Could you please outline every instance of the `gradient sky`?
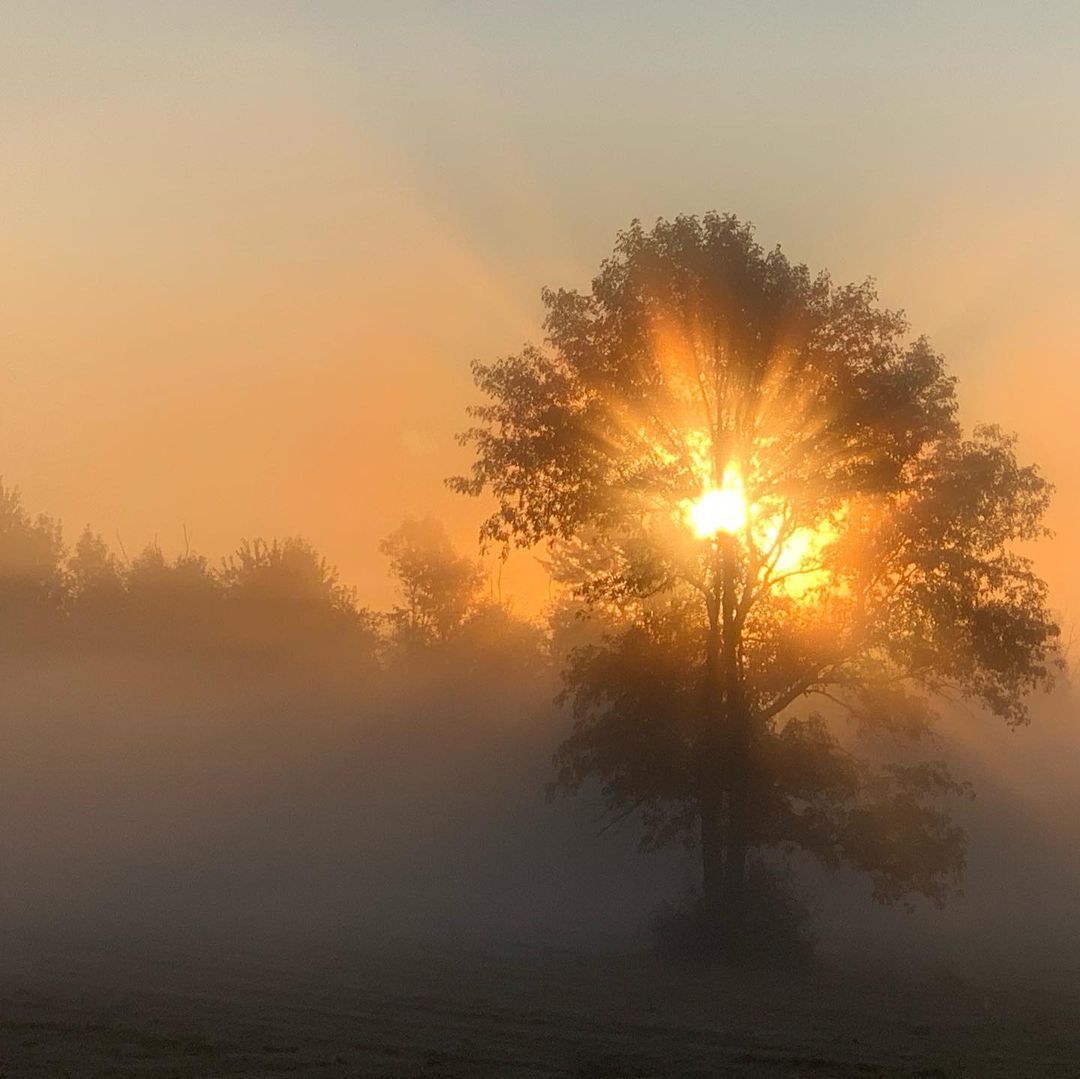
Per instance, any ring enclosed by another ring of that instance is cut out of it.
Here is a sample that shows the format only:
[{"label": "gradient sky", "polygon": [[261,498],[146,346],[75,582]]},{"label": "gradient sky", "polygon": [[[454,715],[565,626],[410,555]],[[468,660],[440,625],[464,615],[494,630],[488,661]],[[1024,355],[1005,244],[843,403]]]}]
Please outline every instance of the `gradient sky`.
[{"label": "gradient sky", "polygon": [[452,437],[472,396],[468,365],[538,338],[542,284],[585,286],[621,226],[681,212],[732,211],[757,223],[761,241],[842,280],[876,276],[882,296],[946,353],[960,384],[965,422],[993,421],[1019,433],[1022,456],[1038,460],[1059,488],[1051,522],[1058,534],[1038,555],[1069,628],[1080,599],[1077,564],[1080,304],[1080,7],[1074,4],[531,3],[9,2],[0,3],[0,474],[21,488],[28,506],[61,515],[70,537],[88,522],[131,552],[156,537],[167,551],[181,548],[185,525],[195,548],[217,557],[245,536],[305,533],[373,603],[388,599],[378,542],[407,513],[443,516],[462,543],[473,543],[481,509],[444,491],[441,479],[466,463]]}]

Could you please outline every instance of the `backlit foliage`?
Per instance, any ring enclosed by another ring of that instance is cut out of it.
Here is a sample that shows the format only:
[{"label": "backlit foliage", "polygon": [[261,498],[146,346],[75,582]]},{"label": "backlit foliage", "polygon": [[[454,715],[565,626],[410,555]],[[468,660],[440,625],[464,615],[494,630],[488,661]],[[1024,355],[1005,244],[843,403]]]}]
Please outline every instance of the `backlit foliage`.
[{"label": "backlit foliage", "polygon": [[830,864],[850,863],[872,874],[876,898],[889,902],[913,891],[940,901],[963,865],[963,836],[934,804],[936,796],[960,791],[939,764],[921,762],[875,770],[851,757],[820,714],[852,716],[859,727],[915,740],[929,729],[943,700],[971,701],[1014,725],[1026,721],[1026,694],[1050,682],[1058,632],[1048,611],[1045,585],[1014,543],[1039,538],[1050,489],[1036,468],[1017,464],[1012,439],[993,426],[961,431],[953,378],[927,340],[910,336],[903,314],[882,309],[871,284],[841,286],[756,244],[749,225],[713,213],[624,231],[588,291],[546,290],[546,344],[473,369],[484,398],[462,440],[476,451],[471,473],[450,482],[462,493],[493,493],[498,506],[482,528],[485,540],[503,545],[549,543],[556,573],[610,628],[602,640],[573,652],[566,677],[577,725],[558,755],[560,784],[570,790],[598,777],[613,815],[642,810],[648,843],[692,834],[720,768],[701,767],[709,736],[702,717],[702,687],[723,604],[717,528],[696,526],[686,509],[736,471],[748,518],[733,539],[737,679],[750,721],[748,768],[754,792],[753,847],[807,847]]}]

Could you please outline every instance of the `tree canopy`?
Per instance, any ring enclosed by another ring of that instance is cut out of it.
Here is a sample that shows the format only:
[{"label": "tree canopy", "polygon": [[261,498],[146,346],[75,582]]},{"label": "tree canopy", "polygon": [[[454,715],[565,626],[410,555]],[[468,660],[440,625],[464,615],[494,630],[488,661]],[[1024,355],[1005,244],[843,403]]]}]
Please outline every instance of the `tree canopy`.
[{"label": "tree canopy", "polygon": [[399,637],[404,643],[423,644],[448,641],[462,627],[477,605],[484,576],[476,560],[457,553],[441,523],[432,517],[419,520],[408,518],[383,540],[380,549],[389,560],[391,572],[397,582],[404,605],[395,607],[389,616]]},{"label": "tree canopy", "polygon": [[[742,917],[748,852],[795,845],[871,873],[876,898],[891,901],[915,892],[940,901],[963,867],[963,839],[934,798],[961,789],[939,763],[923,761],[872,769],[842,747],[829,716],[848,713],[864,729],[918,741],[944,702],[967,699],[1013,725],[1026,722],[1026,695],[1051,681],[1058,638],[1043,582],[1016,543],[1041,537],[1051,487],[1035,467],[1016,462],[1014,439],[987,425],[965,434],[958,421],[955,381],[925,337],[912,337],[902,313],[881,308],[872,283],[841,285],[757,244],[751,227],[732,216],[712,213],[626,229],[587,291],[544,290],[546,345],[473,368],[484,397],[462,439],[476,451],[471,474],[450,481],[462,493],[492,492],[498,505],[481,530],[488,543],[553,546],[555,568],[585,604],[614,624],[602,641],[575,651],[566,676],[577,725],[558,755],[560,782],[570,791],[597,777],[613,815],[642,810],[649,842],[691,837],[702,842],[705,899],[713,918],[736,926]],[[726,492],[737,498],[738,521],[701,533],[694,517],[703,500]]]}]

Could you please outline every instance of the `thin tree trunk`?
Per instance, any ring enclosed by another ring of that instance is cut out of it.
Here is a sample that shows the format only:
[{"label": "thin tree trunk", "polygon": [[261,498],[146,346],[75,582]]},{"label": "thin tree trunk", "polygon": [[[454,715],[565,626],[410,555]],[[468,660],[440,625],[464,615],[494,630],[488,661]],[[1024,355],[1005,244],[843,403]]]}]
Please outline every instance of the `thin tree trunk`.
[{"label": "thin tree trunk", "polygon": [[737,552],[734,536],[720,535],[717,542],[715,572],[716,591],[709,607],[710,623],[706,654],[702,736],[699,745],[699,800],[703,903],[707,942],[732,956],[742,950],[746,912],[746,869],[750,835],[749,726],[741,680],[736,586]]},{"label": "thin tree trunk", "polygon": [[706,648],[706,664],[702,718],[703,724],[698,749],[698,793],[702,866],[703,913],[708,934],[716,938],[721,923],[723,907],[724,835],[722,825],[723,799],[723,755],[722,734],[724,722],[724,689],[721,665],[722,636],[721,605],[718,598],[709,608],[710,625]]},{"label": "thin tree trunk", "polygon": [[727,798],[726,829],[723,838],[724,853],[718,914],[720,939],[725,949],[732,953],[738,952],[743,944],[746,908],[746,866],[749,841],[749,729],[739,666],[739,644],[736,617],[736,549],[733,537],[723,537],[721,549],[722,607],[722,652],[719,665],[723,692],[723,785]]}]

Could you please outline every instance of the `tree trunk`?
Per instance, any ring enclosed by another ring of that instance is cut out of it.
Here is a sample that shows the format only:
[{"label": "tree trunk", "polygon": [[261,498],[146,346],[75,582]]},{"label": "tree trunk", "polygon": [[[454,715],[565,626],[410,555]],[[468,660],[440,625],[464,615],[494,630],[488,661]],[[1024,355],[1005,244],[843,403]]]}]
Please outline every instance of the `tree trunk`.
[{"label": "tree trunk", "polygon": [[720,941],[727,954],[737,955],[745,950],[747,899],[747,856],[749,852],[746,785],[744,776],[735,776],[730,794],[721,889],[721,901],[719,913]]},{"label": "tree trunk", "polygon": [[698,791],[702,869],[703,916],[707,935],[716,941],[723,912],[724,839],[722,820],[724,810],[723,797],[723,758],[724,694],[723,673],[720,666],[722,642],[721,607],[718,602],[710,605],[710,626],[706,650],[706,663],[701,736],[698,747]]},{"label": "tree trunk", "polygon": [[711,619],[707,656],[705,707],[706,735],[702,743],[702,784],[700,800],[704,914],[712,942],[729,955],[738,954],[744,942],[746,907],[746,871],[750,837],[749,726],[741,680],[735,586],[736,552],[733,536],[719,537],[719,600]]}]

